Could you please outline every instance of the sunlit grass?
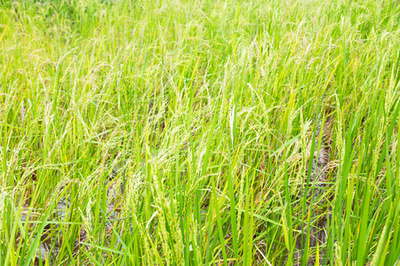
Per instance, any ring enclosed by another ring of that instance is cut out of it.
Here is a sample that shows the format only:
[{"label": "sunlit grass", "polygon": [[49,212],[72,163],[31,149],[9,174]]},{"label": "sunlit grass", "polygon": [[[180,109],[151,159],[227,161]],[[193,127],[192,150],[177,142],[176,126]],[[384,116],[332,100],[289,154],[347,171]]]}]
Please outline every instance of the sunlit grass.
[{"label": "sunlit grass", "polygon": [[400,159],[398,124],[399,120],[400,4],[396,1],[295,1],[139,1],[62,0],[58,1],[0,1],[0,265],[183,265],[311,265],[315,263],[335,265],[395,265],[400,259],[400,199],[399,195]]}]

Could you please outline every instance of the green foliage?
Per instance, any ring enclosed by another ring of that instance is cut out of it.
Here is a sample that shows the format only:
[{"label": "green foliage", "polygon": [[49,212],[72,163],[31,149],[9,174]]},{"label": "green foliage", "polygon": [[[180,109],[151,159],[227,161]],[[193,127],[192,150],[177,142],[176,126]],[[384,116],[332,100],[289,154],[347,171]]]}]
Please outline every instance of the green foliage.
[{"label": "green foliage", "polygon": [[[0,1],[0,265],[60,264],[173,265],[293,265],[300,251],[302,265],[316,258],[321,264],[354,265],[395,265],[400,258],[400,198],[397,194],[400,183],[399,117],[400,5],[399,1],[345,0],[231,1],[217,0],[190,1],[66,0],[42,1]],[[324,186],[312,180],[312,155],[325,148],[330,151]],[[328,217],[326,240],[312,246],[310,228],[314,225],[313,215]],[[50,243],[50,255],[41,259],[45,241]],[[60,199],[68,200],[61,213]],[[298,246],[298,241],[303,235],[309,237]]]}]

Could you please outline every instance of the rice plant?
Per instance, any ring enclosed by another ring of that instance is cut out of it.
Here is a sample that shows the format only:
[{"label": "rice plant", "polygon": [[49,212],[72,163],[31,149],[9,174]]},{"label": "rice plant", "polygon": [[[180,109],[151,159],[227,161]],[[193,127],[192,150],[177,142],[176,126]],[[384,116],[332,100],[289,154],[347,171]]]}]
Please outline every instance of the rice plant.
[{"label": "rice plant", "polygon": [[400,258],[400,172],[399,127],[400,67],[400,2],[396,0],[267,0],[242,1],[238,0],[40,0],[2,0],[0,7],[0,265],[398,265]]}]

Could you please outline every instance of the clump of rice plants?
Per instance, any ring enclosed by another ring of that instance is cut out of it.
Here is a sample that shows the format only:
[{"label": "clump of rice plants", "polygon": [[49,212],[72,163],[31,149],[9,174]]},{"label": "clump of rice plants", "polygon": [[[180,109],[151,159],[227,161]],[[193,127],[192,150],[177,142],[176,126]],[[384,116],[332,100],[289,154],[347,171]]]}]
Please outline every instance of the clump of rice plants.
[{"label": "clump of rice plants", "polygon": [[181,0],[168,1],[94,0],[31,1],[3,0],[0,6],[0,265],[396,265],[400,259],[400,195],[399,105],[400,87],[400,5],[399,1],[355,0],[289,0],[285,1]]}]

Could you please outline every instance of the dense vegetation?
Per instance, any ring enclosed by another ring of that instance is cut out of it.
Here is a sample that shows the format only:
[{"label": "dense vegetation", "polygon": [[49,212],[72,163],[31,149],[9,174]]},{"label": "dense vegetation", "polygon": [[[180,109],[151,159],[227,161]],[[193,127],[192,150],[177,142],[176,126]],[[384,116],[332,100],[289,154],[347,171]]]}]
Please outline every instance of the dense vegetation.
[{"label": "dense vegetation", "polygon": [[400,1],[349,0],[223,1],[103,0],[11,1],[2,0],[0,7],[0,265],[183,265],[319,265],[395,265],[400,259],[400,176],[399,123]]}]

